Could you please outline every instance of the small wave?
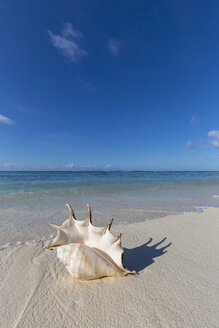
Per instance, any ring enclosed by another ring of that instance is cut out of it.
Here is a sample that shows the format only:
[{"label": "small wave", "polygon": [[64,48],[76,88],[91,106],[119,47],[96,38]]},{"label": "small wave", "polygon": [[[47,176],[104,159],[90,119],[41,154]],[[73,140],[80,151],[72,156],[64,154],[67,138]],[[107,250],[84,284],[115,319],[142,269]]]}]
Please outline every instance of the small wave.
[{"label": "small wave", "polygon": [[11,196],[13,196],[19,194],[32,194],[35,192],[30,191],[18,190],[20,191],[12,192],[8,195]]},{"label": "small wave", "polygon": [[48,238],[48,236],[45,236],[39,239],[34,239],[23,241],[10,242],[2,245],[0,245],[0,250],[1,250],[12,247],[23,245],[29,245],[35,243],[43,242],[44,241],[49,240],[55,237],[55,234],[51,234]]},{"label": "small wave", "polygon": [[214,198],[219,198],[219,195],[212,195],[209,197]]},{"label": "small wave", "polygon": [[25,191],[21,190],[16,192],[9,193],[11,194],[0,195],[0,201],[7,201],[21,200],[31,199],[29,200],[36,199],[45,199],[45,197],[50,198],[56,198],[65,197],[70,195],[74,196],[87,195],[95,195],[113,193],[119,193],[127,191],[132,189],[124,188],[125,187],[115,188],[110,187],[106,188],[84,189],[76,189],[56,190],[52,190],[30,191]]},{"label": "small wave", "polygon": [[195,206],[195,210],[196,208],[197,212],[202,213],[204,209],[214,208],[216,207],[208,206]]},{"label": "small wave", "polygon": [[196,210],[194,211],[185,211],[181,213],[186,214],[193,214],[194,212],[203,213],[204,209],[216,208],[217,207],[209,206],[194,206],[192,207]]}]

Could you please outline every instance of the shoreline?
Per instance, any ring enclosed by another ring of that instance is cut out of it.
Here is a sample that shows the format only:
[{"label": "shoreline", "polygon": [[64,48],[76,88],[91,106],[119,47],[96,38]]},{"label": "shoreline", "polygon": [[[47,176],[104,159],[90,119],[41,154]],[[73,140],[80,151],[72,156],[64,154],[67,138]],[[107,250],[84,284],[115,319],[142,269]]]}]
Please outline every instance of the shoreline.
[{"label": "shoreline", "polygon": [[123,232],[122,243],[125,250],[124,259],[124,265],[139,272],[139,274],[122,278],[105,278],[86,282],[73,280],[64,267],[58,260],[55,252],[43,250],[41,242],[17,246],[1,250],[0,283],[1,302],[0,311],[3,327],[46,327],[142,327],[179,327],[216,328],[219,321],[217,310],[217,302],[219,293],[216,289],[219,284],[218,271],[218,255],[219,244],[218,237],[219,223],[218,219],[219,213],[219,208],[207,208],[202,213],[194,212],[186,214],[169,215],[164,217],[130,224],[121,224],[112,226],[112,234]]},{"label": "shoreline", "polygon": [[[116,224],[114,222],[114,227],[122,225],[128,225],[138,223],[142,223],[149,220],[149,221],[153,220],[162,219],[170,216],[183,215],[189,215],[195,213],[203,213],[204,210],[209,209],[219,209],[219,205],[218,207],[214,206],[215,207],[207,206],[194,206],[192,207],[196,209],[196,211],[182,212],[174,212],[170,214],[168,211],[162,216],[149,218],[146,219],[141,221],[131,222],[120,222]],[[21,240],[6,242],[5,244],[1,244],[0,247],[0,252],[3,250],[11,247],[15,247],[23,245],[28,245],[38,243],[43,243],[48,241],[54,238],[56,234],[52,233],[48,236],[44,236],[39,239],[30,239],[21,241]],[[165,212],[166,211],[160,210],[140,209],[120,209],[117,211],[121,212],[125,212],[130,213],[130,212],[145,213],[151,212],[156,213],[165,213]]]}]

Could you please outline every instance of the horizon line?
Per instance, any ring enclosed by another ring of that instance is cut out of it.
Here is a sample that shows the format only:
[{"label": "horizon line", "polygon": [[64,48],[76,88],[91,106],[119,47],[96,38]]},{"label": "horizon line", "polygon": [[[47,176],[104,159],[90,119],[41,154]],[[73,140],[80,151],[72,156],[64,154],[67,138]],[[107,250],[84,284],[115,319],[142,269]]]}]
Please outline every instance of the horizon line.
[{"label": "horizon line", "polygon": [[102,169],[96,170],[98,169],[90,170],[70,170],[48,169],[30,169],[10,170],[1,170],[0,168],[0,172],[87,172],[85,173],[100,172],[108,173],[117,172],[219,172],[219,170],[212,170],[208,169],[204,170],[193,170],[195,169],[187,170],[180,169],[176,170],[172,169],[160,170],[162,169],[154,170],[150,169],[144,170],[135,170],[121,169],[109,170],[105,169],[100,170]]}]

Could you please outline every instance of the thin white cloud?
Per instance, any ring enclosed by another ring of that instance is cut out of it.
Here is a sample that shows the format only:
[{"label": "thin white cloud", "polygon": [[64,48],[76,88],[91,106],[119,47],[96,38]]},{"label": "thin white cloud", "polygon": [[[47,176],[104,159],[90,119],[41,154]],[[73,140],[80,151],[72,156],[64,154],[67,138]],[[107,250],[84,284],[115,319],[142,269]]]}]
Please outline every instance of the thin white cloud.
[{"label": "thin white cloud", "polygon": [[208,136],[212,137],[219,138],[219,130],[213,130],[208,132]]},{"label": "thin white cloud", "polygon": [[7,125],[11,125],[15,124],[15,121],[5,116],[0,114],[0,123],[7,124]]},{"label": "thin white cloud", "polygon": [[121,43],[120,41],[116,39],[110,38],[108,42],[108,48],[111,54],[114,54],[112,55],[117,56],[119,53],[121,47]]},{"label": "thin white cloud", "polygon": [[208,136],[212,139],[210,139],[210,144],[215,147],[218,148],[219,148],[219,130],[212,130],[208,132]]},{"label": "thin white cloud", "polygon": [[68,163],[70,164],[66,164],[65,167],[70,169],[76,166],[75,165],[74,163]]},{"label": "thin white cloud", "polygon": [[64,26],[62,30],[62,35],[67,38],[70,37],[72,37],[74,39],[79,40],[83,38],[83,34],[80,32],[73,28],[71,23],[64,23]]},{"label": "thin white cloud", "polygon": [[61,34],[55,34],[51,31],[49,29],[48,33],[50,37],[50,40],[53,46],[61,52],[61,54],[73,62],[76,63],[83,57],[87,55],[87,52],[81,48],[80,44],[80,40],[83,38],[83,34],[75,29],[73,27],[71,23],[64,23],[64,26],[61,32]]},{"label": "thin white cloud", "polygon": [[192,141],[187,141],[186,146],[188,148],[194,148],[194,145]]},{"label": "thin white cloud", "polygon": [[2,164],[3,168],[8,169],[13,169],[17,167],[17,164],[15,163],[3,163],[3,166]]},{"label": "thin white cloud", "polygon": [[195,125],[199,123],[199,119],[198,116],[194,115],[193,115],[190,120],[190,124],[193,125]]},{"label": "thin white cloud", "polygon": [[67,169],[82,170],[87,170],[94,169],[96,168],[90,165],[82,165],[71,163],[69,163],[65,165],[66,170]]}]

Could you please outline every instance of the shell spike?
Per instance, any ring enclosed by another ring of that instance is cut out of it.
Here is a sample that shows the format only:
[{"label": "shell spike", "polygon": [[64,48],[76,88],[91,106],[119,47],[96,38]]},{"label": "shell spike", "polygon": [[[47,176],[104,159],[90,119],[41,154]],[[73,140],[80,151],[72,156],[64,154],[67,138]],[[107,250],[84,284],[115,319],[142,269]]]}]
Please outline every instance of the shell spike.
[{"label": "shell spike", "polygon": [[89,204],[87,204],[87,218],[85,222],[85,225],[89,225],[90,222],[92,225],[92,214],[91,209]]},{"label": "shell spike", "polygon": [[54,248],[50,245],[52,244],[49,244],[42,247],[45,249],[52,250]]},{"label": "shell spike", "polygon": [[111,218],[108,222],[102,233],[103,234],[105,234],[107,230],[110,230],[113,220],[113,218]]},{"label": "shell spike", "polygon": [[50,224],[54,229],[59,230],[60,230],[60,227],[54,224],[50,223]]},{"label": "shell spike", "polygon": [[119,240],[119,243],[121,243],[121,239],[122,233],[120,233],[116,238],[114,242],[114,243],[118,243]]},{"label": "shell spike", "polygon": [[66,203],[67,208],[68,207],[70,215],[71,220],[73,223],[75,219],[76,221],[76,218],[73,210],[70,204]]}]

